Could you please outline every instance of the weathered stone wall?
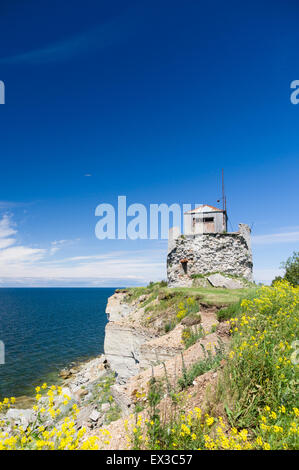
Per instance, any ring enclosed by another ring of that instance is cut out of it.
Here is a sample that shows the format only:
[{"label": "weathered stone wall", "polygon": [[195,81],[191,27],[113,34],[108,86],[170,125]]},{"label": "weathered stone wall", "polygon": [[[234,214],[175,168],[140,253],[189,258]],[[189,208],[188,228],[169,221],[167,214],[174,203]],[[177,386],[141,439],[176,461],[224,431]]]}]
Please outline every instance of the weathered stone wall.
[{"label": "weathered stone wall", "polygon": [[[176,239],[171,241],[168,252],[167,261],[167,266],[168,286],[173,287],[184,286],[189,288],[192,284],[192,275],[199,274],[204,274],[214,272],[221,272],[233,275],[241,276],[252,282],[252,255],[250,243],[250,228],[245,224],[239,224],[239,232],[223,233],[213,233],[190,236],[181,236]],[[180,260],[187,260],[184,267]]]}]

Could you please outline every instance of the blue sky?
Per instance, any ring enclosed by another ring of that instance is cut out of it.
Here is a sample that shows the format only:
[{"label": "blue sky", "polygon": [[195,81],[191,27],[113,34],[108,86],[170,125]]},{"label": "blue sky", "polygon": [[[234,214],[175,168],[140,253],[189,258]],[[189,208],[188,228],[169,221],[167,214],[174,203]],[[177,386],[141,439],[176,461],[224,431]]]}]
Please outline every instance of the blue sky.
[{"label": "blue sky", "polygon": [[102,202],[116,204],[118,195],[126,195],[129,203],[204,203],[215,205],[221,194],[221,168],[224,167],[230,229],[236,230],[239,221],[252,225],[255,279],[268,282],[278,273],[280,262],[298,249],[299,235],[298,204],[299,136],[299,107],[290,103],[290,82],[299,78],[299,65],[296,48],[299,38],[297,1],[218,1],[113,1],[1,1],[0,79],[5,83],[5,105],[0,105],[0,286],[90,285],[95,286],[134,285],[165,278],[166,240],[98,240],[95,236],[95,207]]}]

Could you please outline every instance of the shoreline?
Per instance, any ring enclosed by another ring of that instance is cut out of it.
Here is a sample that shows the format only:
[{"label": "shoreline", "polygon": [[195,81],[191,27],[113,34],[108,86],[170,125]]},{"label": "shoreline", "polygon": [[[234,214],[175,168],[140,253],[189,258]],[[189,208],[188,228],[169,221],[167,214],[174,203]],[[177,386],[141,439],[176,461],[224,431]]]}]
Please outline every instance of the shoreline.
[{"label": "shoreline", "polygon": [[[35,388],[45,382],[51,385],[62,383],[60,372],[64,369],[78,369],[91,360],[100,356],[103,352],[105,329],[107,318],[105,311],[108,298],[113,294],[115,289],[97,288],[90,291],[86,289],[70,289],[69,293],[53,291],[53,289],[39,289],[47,292],[41,293],[35,293],[27,288],[20,288],[24,293],[5,294],[1,300],[0,316],[4,315],[0,330],[0,338],[5,344],[5,364],[0,365],[0,402],[5,398],[15,397],[19,407],[22,403],[31,402],[35,395]],[[14,307],[19,301],[20,307],[20,317],[18,322]],[[16,326],[13,336],[9,328],[10,323]],[[9,306],[5,315],[5,306]],[[9,302],[10,297],[12,302],[11,308]]]},{"label": "shoreline", "polygon": [[[38,381],[32,390],[32,394],[28,394],[17,396],[15,398],[15,408],[19,409],[30,408],[35,404],[35,386],[41,386],[44,382],[50,385],[60,386],[63,387],[68,387],[71,383],[76,381],[77,375],[87,373],[90,367],[94,361],[104,362],[105,358],[103,353],[96,356],[92,356],[88,359],[73,361],[66,367],[55,372],[49,374],[49,378],[53,376],[55,380],[47,381],[46,376]],[[64,370],[68,375],[63,377]],[[0,401],[4,399],[2,398]]]}]

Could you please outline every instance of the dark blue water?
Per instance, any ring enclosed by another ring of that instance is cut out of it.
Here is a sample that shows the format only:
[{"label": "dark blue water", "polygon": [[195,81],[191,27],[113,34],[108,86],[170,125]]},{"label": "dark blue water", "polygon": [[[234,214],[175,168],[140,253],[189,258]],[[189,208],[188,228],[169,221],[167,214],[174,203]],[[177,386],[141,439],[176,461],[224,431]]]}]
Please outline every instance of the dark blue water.
[{"label": "dark blue water", "polygon": [[5,344],[5,364],[0,366],[0,399],[7,396],[31,395],[36,385],[44,381],[48,382],[56,377],[58,371],[74,362],[82,361],[103,353],[104,331],[107,320],[105,312],[107,298],[116,290],[112,288],[0,288],[0,338]]}]

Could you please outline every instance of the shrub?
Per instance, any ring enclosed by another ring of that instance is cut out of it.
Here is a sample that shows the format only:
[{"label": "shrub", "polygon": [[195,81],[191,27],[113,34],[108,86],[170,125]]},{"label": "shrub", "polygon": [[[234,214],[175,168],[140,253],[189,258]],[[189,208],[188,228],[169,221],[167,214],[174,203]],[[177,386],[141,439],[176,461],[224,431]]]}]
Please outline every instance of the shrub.
[{"label": "shrub", "polygon": [[292,256],[288,258],[286,262],[282,264],[282,267],[286,270],[285,274],[284,279],[294,286],[294,287],[299,285],[299,252],[294,252]]},{"label": "shrub", "polygon": [[176,322],[174,321],[170,321],[168,322],[164,325],[164,329],[165,333],[167,333],[175,328],[176,324]]},{"label": "shrub", "polygon": [[[183,364],[183,375],[179,378],[178,383],[181,389],[191,386],[195,378],[211,370],[215,369],[219,366],[221,361],[224,357],[224,349],[223,344],[220,343],[216,349],[216,354],[212,355],[211,349],[205,349],[203,345],[201,345],[204,353],[204,358],[196,362],[191,366],[189,370],[185,369],[184,361]],[[183,361],[183,354],[182,359]]]},{"label": "shrub", "polygon": [[[227,412],[225,417],[211,415],[203,412],[198,406],[186,414],[182,405],[162,421],[160,417],[153,420],[139,417],[135,431],[139,437],[136,449],[175,449],[179,450],[204,449],[212,450],[221,449],[245,450],[249,449],[266,450],[286,449],[295,450],[299,448],[299,410],[296,406],[298,398],[296,387],[298,368],[298,353],[295,349],[299,322],[299,288],[294,288],[287,281],[279,282],[273,287],[261,287],[254,298],[242,300],[237,317],[231,319],[232,344],[224,370],[220,377],[216,406],[221,403]],[[205,359],[197,362],[188,371],[184,366],[184,372],[179,381],[181,388],[188,387],[196,376],[218,366],[221,355],[212,357],[207,353]]]},{"label": "shrub", "polygon": [[285,269],[285,273],[283,277],[281,276],[276,276],[273,281],[272,280],[271,286],[275,286],[276,283],[283,280],[283,279],[287,281],[294,287],[298,286],[299,284],[299,252],[294,252],[287,260],[286,262],[281,263],[281,268]]},{"label": "shrub", "polygon": [[204,331],[202,327],[200,326],[195,325],[194,327],[185,327],[182,333],[182,339],[184,343],[186,349],[187,349],[194,344],[200,339],[204,337]]},{"label": "shrub", "polygon": [[191,313],[195,313],[198,312],[199,308],[198,304],[194,298],[190,297],[187,298],[187,299],[183,301],[178,304],[178,312],[176,316],[179,322],[184,318]]},{"label": "shrub", "polygon": [[233,317],[238,315],[241,309],[241,300],[239,300],[239,301],[228,306],[220,309],[217,313],[217,318],[219,322],[224,322],[222,321],[228,320]]},{"label": "shrub", "polygon": [[257,296],[251,300],[243,300],[241,305],[243,312],[242,317],[231,319],[232,345],[228,365],[222,385],[227,389],[227,395],[234,398],[230,418],[240,426],[256,426],[260,411],[267,406],[276,412],[282,405],[290,411],[296,406],[297,400],[296,384],[298,366],[292,357],[293,349],[296,345],[295,341],[298,337],[299,317],[299,288],[295,288],[285,281],[277,282],[274,287],[263,287],[259,289]]}]

